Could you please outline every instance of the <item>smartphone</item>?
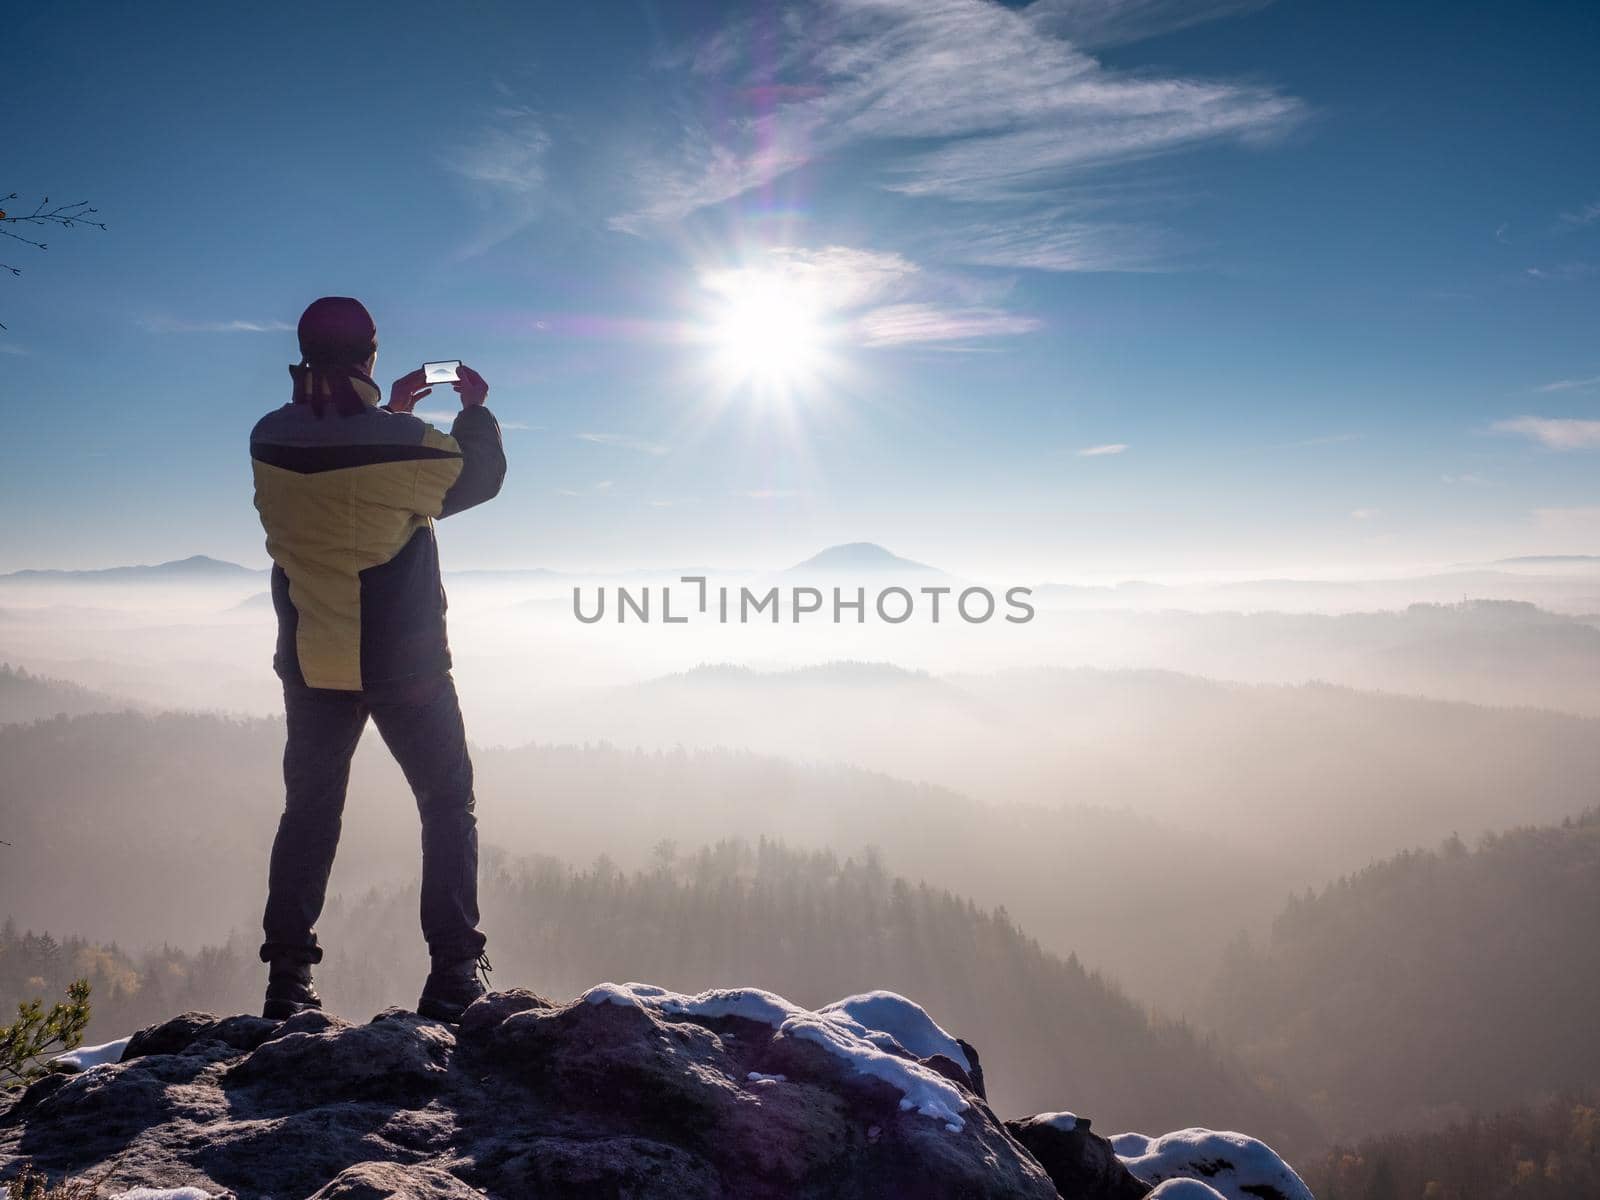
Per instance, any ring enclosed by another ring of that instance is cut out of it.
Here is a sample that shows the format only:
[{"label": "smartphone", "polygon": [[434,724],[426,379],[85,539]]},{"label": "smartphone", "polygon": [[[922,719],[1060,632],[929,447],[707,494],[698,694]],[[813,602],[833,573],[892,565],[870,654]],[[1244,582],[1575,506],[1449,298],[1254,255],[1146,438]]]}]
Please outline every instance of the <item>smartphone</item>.
[{"label": "smartphone", "polygon": [[444,360],[446,361],[424,362],[423,367],[425,378],[424,382],[429,385],[459,382],[459,369],[461,365],[461,360]]}]

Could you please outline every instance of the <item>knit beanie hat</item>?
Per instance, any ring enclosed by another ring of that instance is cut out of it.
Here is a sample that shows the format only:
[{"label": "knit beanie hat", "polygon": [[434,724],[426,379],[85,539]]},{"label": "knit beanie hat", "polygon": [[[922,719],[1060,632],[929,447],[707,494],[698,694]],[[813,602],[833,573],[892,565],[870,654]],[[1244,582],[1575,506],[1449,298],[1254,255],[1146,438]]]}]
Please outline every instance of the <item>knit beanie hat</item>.
[{"label": "knit beanie hat", "polygon": [[315,301],[305,310],[298,324],[298,339],[303,360],[310,365],[363,366],[376,350],[377,337],[375,324],[369,312],[358,300],[348,297],[323,297]]}]

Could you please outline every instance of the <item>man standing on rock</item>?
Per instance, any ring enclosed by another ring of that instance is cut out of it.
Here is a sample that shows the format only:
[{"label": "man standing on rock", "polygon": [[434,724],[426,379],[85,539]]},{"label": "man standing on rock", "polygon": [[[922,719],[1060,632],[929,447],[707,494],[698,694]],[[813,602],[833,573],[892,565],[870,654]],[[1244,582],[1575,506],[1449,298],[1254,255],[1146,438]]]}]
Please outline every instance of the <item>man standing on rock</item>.
[{"label": "man standing on rock", "polygon": [[410,413],[429,391],[420,368],[394,381],[387,406],[371,376],[377,353],[376,327],[364,305],[348,297],[326,297],[311,303],[298,324],[301,362],[289,368],[295,384],[291,402],[261,418],[250,435],[256,502],[272,560],[271,593],[279,624],[274,666],[283,683],[287,731],[284,765],[286,803],[271,853],[261,959],[270,965],[263,1016],[279,1020],[321,1005],[310,972],[323,955],[313,927],[321,912],[339,836],[351,758],[370,715],[415,794],[422,825],[421,924],[433,964],[418,1003],[419,1014],[452,1022],[485,991],[489,966],[478,924],[476,827],[472,768],[453,679],[433,522],[496,497],[507,469],[498,422],[485,406],[488,384],[474,370],[461,365],[454,385],[463,406],[447,436]]}]

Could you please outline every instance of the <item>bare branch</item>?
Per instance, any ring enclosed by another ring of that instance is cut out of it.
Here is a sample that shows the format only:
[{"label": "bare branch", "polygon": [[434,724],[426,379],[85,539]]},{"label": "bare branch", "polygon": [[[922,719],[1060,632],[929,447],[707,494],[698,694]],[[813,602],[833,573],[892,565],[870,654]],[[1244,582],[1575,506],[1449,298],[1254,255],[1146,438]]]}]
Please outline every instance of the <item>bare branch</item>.
[{"label": "bare branch", "polygon": [[[49,197],[43,197],[31,212],[11,212],[0,207],[0,223],[55,224],[67,228],[80,224],[104,230],[106,223],[89,219],[99,211],[84,201],[61,204],[51,207]],[[14,192],[0,198],[0,205],[18,198],[18,194]]]},{"label": "bare branch", "polygon": [[[49,248],[46,242],[25,236],[3,227],[7,225],[53,225],[68,229],[83,225],[105,231],[106,223],[91,219],[99,212],[85,201],[52,205],[48,196],[42,197],[31,211],[9,211],[2,206],[18,198],[18,193],[13,192],[0,197],[0,235],[44,251]],[[0,262],[0,270],[18,277],[22,272],[20,267]],[[6,326],[0,322],[0,331],[6,331]]]}]

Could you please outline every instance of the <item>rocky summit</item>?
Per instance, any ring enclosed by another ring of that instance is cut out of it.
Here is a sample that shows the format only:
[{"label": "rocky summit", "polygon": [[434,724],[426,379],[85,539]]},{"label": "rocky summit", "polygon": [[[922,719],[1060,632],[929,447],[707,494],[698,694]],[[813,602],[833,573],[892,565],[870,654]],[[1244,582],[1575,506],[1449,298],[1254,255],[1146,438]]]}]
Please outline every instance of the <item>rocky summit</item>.
[{"label": "rocky summit", "polygon": [[0,1181],[33,1170],[51,1179],[89,1179],[104,1196],[316,1200],[523,1198],[1017,1198],[1107,1200],[1193,1196],[1264,1200],[1311,1200],[1303,1185],[1270,1150],[1249,1138],[1191,1130],[1129,1146],[1141,1178],[1083,1118],[1055,1113],[1004,1123],[987,1107],[976,1050],[937,1027],[917,1005],[886,992],[853,998],[814,1012],[751,988],[685,996],[642,985],[604,985],[562,1006],[523,990],[490,993],[454,1027],[391,1008],[362,1025],[314,1010],[283,1021],[188,1012],[135,1034],[109,1060],[72,1073],[64,1066],[19,1092],[0,1093]]}]

